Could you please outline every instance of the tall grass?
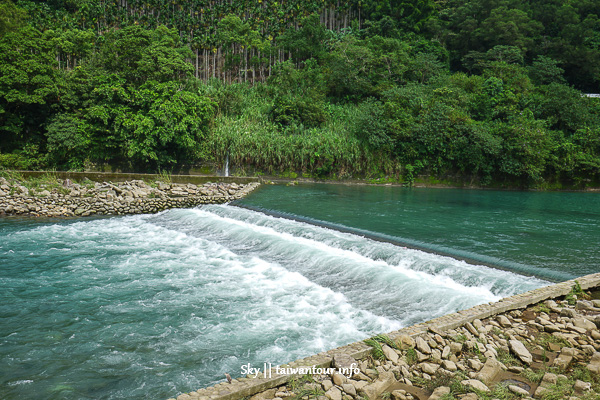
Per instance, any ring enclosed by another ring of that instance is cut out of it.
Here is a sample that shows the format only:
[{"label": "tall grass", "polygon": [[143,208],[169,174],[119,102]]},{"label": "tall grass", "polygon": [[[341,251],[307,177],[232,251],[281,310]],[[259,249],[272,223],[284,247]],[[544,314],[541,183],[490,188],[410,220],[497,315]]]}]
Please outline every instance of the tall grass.
[{"label": "tall grass", "polygon": [[268,112],[271,99],[260,92],[266,89],[258,89],[251,91],[244,91],[241,95],[244,105],[233,112],[220,114],[215,121],[215,126],[207,139],[205,153],[217,163],[223,165],[228,154],[230,166],[250,166],[268,173],[279,173],[289,171],[303,173],[308,176],[346,178],[357,175],[369,177],[380,172],[393,173],[398,169],[388,157],[382,157],[372,152],[352,133],[353,115],[356,106],[348,105],[344,106],[328,105],[328,120],[322,127],[309,129],[302,126],[288,127],[284,129],[268,119]]}]

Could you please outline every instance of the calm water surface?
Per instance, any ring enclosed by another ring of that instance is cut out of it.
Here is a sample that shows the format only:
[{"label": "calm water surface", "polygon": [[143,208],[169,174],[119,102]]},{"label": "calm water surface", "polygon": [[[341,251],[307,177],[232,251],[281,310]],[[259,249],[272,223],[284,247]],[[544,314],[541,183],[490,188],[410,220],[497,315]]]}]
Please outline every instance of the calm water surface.
[{"label": "calm water surface", "polygon": [[[263,187],[237,206],[227,205],[165,211],[159,214],[95,219],[53,220],[0,219],[0,399],[81,399],[166,398],[222,381],[225,371],[239,377],[242,364],[281,363],[432,318],[548,284],[548,279],[558,280],[599,270],[598,196],[580,193],[524,193],[441,190],[411,190],[383,187],[353,187],[326,185],[303,185],[296,187]],[[469,258],[475,263],[409,248],[416,246]],[[243,207],[263,208],[271,213],[285,213],[292,218],[269,215]],[[481,265],[495,263],[536,277]],[[373,239],[384,239],[408,244],[404,246]]]},{"label": "calm water surface", "polygon": [[304,218],[308,221],[349,230],[375,237],[496,266],[557,281],[565,280],[600,271],[600,193],[564,192],[532,192],[442,189],[410,189],[394,187],[315,184],[303,184],[295,187],[275,186],[263,186],[252,196],[242,201],[242,205]]}]

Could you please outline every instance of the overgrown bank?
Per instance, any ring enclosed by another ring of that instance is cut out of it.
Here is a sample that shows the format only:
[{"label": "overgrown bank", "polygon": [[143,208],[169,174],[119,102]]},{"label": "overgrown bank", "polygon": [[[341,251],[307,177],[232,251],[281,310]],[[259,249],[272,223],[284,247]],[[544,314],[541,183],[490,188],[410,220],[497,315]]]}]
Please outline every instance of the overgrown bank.
[{"label": "overgrown bank", "polygon": [[1,0],[0,11],[0,168],[82,170],[93,164],[109,164],[127,171],[183,171],[198,164],[213,163],[272,174],[293,174],[315,178],[388,179],[412,184],[419,174],[440,178],[453,176],[483,186],[562,186],[584,188],[600,182],[600,99],[585,97],[581,90],[599,92],[600,51],[597,46],[599,2],[591,1],[577,3],[452,1],[390,2],[386,1],[264,2],[254,6],[241,2],[191,0],[148,4],[134,0],[109,6],[101,2],[55,0],[48,2]]}]

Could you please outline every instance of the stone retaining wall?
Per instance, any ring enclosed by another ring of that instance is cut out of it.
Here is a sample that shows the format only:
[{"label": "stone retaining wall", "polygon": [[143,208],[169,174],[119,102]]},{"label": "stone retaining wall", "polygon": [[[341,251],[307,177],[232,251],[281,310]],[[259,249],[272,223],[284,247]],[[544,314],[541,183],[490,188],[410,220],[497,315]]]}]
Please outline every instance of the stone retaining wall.
[{"label": "stone retaining wall", "polygon": [[0,215],[40,216],[47,217],[60,217],[102,215],[115,215],[153,213],[172,208],[188,208],[203,204],[218,204],[240,199],[260,185],[255,182],[245,184],[229,183],[206,183],[198,186],[191,183],[184,184],[158,181],[148,183],[142,180],[134,180],[117,183],[109,182],[94,182],[87,180],[83,183],[75,183],[68,179],[54,179],[44,183],[37,183],[33,186],[27,182],[22,182],[0,178]]},{"label": "stone retaining wall", "polygon": [[[470,323],[512,310],[522,309],[549,299],[553,299],[567,295],[572,290],[576,280],[584,290],[592,288],[600,287],[600,273],[597,273],[530,291],[502,299],[496,302],[480,305],[422,323],[388,333],[387,336],[393,340],[407,335],[412,337],[416,337],[427,332],[439,333],[457,328]],[[256,378],[250,378],[246,377],[235,379],[230,383],[224,382],[211,387],[177,396],[177,400],[188,400],[192,399],[207,400],[235,400],[244,398],[284,384],[292,379],[295,375],[277,375],[273,367],[270,378],[260,375]],[[332,360],[349,356],[355,359],[361,359],[370,354],[372,348],[361,341],[342,346],[332,350],[291,362],[280,367],[306,367],[326,368],[332,366]]]}]

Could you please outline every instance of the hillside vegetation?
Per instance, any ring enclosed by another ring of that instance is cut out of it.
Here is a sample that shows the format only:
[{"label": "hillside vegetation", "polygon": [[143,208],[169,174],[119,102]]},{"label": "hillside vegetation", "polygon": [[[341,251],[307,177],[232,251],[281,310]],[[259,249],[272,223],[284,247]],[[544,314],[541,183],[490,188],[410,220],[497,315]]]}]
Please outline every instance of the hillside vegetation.
[{"label": "hillside vegetation", "polygon": [[600,93],[600,0],[569,2],[554,0],[468,0],[464,1],[264,0],[125,0],[111,1],[79,0],[21,1],[0,0],[0,168],[80,170],[95,163],[133,171],[181,171],[195,165],[211,163],[222,166],[226,158],[241,170],[322,178],[371,178],[398,179],[410,183],[419,175],[470,181],[483,185],[539,186],[563,185],[584,187],[600,182],[600,100],[581,93]]}]

